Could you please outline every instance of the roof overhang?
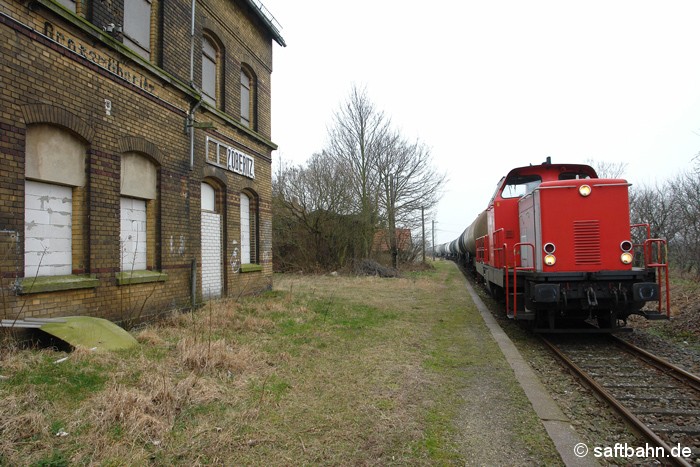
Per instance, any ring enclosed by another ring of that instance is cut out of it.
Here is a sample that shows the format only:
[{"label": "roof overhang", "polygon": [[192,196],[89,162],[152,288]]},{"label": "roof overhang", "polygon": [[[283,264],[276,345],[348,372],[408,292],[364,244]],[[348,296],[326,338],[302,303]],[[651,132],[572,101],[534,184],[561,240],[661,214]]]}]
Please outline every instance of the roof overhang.
[{"label": "roof overhang", "polygon": [[281,27],[269,10],[258,0],[244,0],[251,8],[252,11],[259,17],[270,33],[275,41],[282,47],[286,47],[286,43],[280,33]]}]

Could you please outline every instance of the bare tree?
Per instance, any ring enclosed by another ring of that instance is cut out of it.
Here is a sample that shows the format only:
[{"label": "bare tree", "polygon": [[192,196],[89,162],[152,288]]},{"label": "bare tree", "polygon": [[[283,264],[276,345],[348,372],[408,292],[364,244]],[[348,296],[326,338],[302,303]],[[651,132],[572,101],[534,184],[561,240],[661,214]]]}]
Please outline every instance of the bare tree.
[{"label": "bare tree", "polygon": [[305,166],[280,167],[273,182],[273,188],[275,196],[275,213],[276,225],[280,228],[275,230],[275,244],[282,248],[285,244],[289,253],[289,248],[294,247],[295,255],[301,264],[295,266],[299,269],[307,269],[313,264],[323,268],[342,266],[343,258],[351,243],[342,237],[349,237],[350,233],[347,228],[342,228],[342,218],[352,214],[353,208],[352,188],[348,177],[343,176],[334,159],[326,153],[313,154]]},{"label": "bare tree", "polygon": [[327,148],[321,154],[314,154],[304,166],[281,167],[273,181],[273,225],[274,231],[273,244],[276,266],[285,261],[284,268],[307,269],[311,267],[343,267],[349,258],[357,259],[370,257],[376,230],[385,227],[394,265],[399,261],[396,234],[397,227],[417,227],[421,208],[429,210],[437,203],[446,177],[432,165],[430,150],[420,142],[409,142],[391,128],[390,120],[371,103],[365,90],[353,86],[348,98],[334,115]]},{"label": "bare tree", "polygon": [[696,275],[700,278],[700,201],[700,174],[696,172],[687,172],[674,178],[670,185],[670,191],[672,195],[672,204],[678,217],[677,232],[671,247],[676,254],[674,255],[680,266],[688,272],[694,271]]},{"label": "bare tree", "polygon": [[598,175],[599,178],[609,178],[611,179],[622,178],[628,164],[623,162],[601,161],[596,161],[590,158],[586,159],[585,163],[593,167]]},{"label": "bare tree", "polygon": [[376,169],[377,161],[386,146],[386,139],[391,137],[390,120],[383,112],[378,111],[370,101],[366,89],[353,86],[347,100],[334,115],[332,127],[328,129],[329,137],[328,153],[336,160],[336,167],[351,181],[359,210],[360,225],[357,233],[363,242],[361,255],[365,258],[369,255],[378,215],[378,209],[376,195],[379,181]]},{"label": "bare tree", "polygon": [[386,219],[389,244],[393,266],[397,268],[398,254],[396,231],[397,224],[406,227],[420,225],[421,207],[434,207],[441,196],[441,190],[446,180],[446,175],[437,171],[431,160],[430,150],[424,145],[418,141],[411,143],[395,134],[393,138],[387,138],[387,146],[377,161],[377,168],[379,175],[381,191],[380,202],[380,207]]}]

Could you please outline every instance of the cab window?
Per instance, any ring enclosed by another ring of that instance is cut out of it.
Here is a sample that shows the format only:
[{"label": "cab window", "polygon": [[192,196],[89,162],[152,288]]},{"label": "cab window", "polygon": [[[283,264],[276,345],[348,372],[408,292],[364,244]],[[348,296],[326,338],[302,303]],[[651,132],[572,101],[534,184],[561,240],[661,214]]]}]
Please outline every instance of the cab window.
[{"label": "cab window", "polygon": [[515,176],[507,179],[501,194],[502,198],[506,199],[513,198],[518,198],[530,193],[536,188],[537,188],[542,181],[540,175],[526,175],[524,176]]},{"label": "cab window", "polygon": [[585,179],[589,179],[590,175],[586,173],[582,172],[564,172],[559,175],[559,180],[568,180]]}]

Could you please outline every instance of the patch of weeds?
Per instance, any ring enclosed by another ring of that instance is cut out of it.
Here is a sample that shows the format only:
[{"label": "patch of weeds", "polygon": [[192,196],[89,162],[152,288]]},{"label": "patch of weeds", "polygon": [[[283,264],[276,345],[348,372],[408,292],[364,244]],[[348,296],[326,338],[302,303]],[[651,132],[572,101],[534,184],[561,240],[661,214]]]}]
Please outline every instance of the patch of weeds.
[{"label": "patch of weeds", "polygon": [[284,291],[276,290],[269,290],[265,291],[254,297],[250,297],[249,300],[252,301],[259,299],[262,301],[277,299],[282,299],[288,297],[288,292]]},{"label": "patch of weeds", "polygon": [[125,432],[124,426],[120,423],[113,423],[107,431],[107,435],[114,441],[119,441],[124,438]]},{"label": "patch of weeds", "polygon": [[151,346],[144,349],[144,355],[150,360],[158,362],[163,361],[169,356],[169,349],[165,347]]},{"label": "patch of weeds", "polygon": [[75,401],[81,401],[89,395],[102,390],[107,379],[104,368],[84,361],[72,362],[70,360],[59,363],[54,363],[56,357],[45,357],[38,367],[30,368],[19,372],[6,381],[7,386],[13,386],[19,390],[26,386],[38,386],[42,388],[39,392],[46,400],[63,399],[71,399]]},{"label": "patch of weeds", "polygon": [[393,410],[395,406],[396,405],[394,401],[390,399],[379,399],[375,404],[375,405],[379,410],[386,411]]},{"label": "patch of weeds", "polygon": [[312,323],[308,322],[300,322],[294,319],[289,318],[279,322],[279,326],[281,330],[282,335],[289,336],[296,336],[310,331],[313,327]]},{"label": "patch of weeds", "polygon": [[251,383],[251,390],[253,397],[257,399],[259,404],[262,404],[264,400],[272,399],[275,402],[279,402],[282,397],[288,390],[292,388],[291,384],[275,375],[271,375],[262,381],[255,381]]},{"label": "patch of weeds", "polygon": [[353,304],[342,308],[342,313],[338,313],[338,315],[333,317],[332,323],[339,325],[347,330],[356,331],[376,327],[389,320],[396,319],[396,313],[384,312],[372,306],[360,304]]},{"label": "patch of weeds", "polygon": [[60,420],[56,420],[50,423],[50,432],[54,435],[56,435],[59,431],[64,430],[64,429],[66,425],[64,421]]},{"label": "patch of weeds", "polygon": [[687,331],[674,329],[670,326],[660,325],[662,326],[650,326],[645,328],[645,332],[660,338],[672,341],[678,345],[684,347],[689,348],[695,351],[700,351],[700,341],[696,335],[691,332]]},{"label": "patch of weeds", "polygon": [[32,467],[66,467],[70,465],[69,459],[67,458],[65,454],[55,449],[50,456],[42,458],[38,461],[31,464]]},{"label": "patch of weeds", "polygon": [[227,412],[229,406],[221,402],[205,403],[195,404],[187,406],[178,414],[176,419],[172,428],[173,433],[186,432],[193,426],[197,426],[199,421],[207,419],[221,419],[223,414]]},{"label": "patch of weeds", "polygon": [[405,272],[403,274],[405,278],[413,280],[420,279],[425,279],[434,277],[437,273],[435,269],[432,268],[430,269]]},{"label": "patch of weeds", "polygon": [[430,458],[441,463],[451,464],[457,461],[461,460],[458,452],[454,449],[451,441],[454,428],[452,421],[452,414],[448,414],[436,409],[432,409],[427,412],[425,420],[427,425],[424,434],[424,438],[421,443],[421,447],[426,450]]}]

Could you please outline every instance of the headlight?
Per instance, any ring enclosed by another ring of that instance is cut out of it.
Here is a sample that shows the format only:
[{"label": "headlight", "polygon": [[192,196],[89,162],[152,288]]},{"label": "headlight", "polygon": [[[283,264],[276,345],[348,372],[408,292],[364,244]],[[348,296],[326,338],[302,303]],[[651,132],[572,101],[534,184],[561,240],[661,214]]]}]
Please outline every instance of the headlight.
[{"label": "headlight", "polygon": [[581,185],[579,188],[579,192],[581,196],[586,197],[590,195],[591,191],[591,187],[588,185]]},{"label": "headlight", "polygon": [[623,252],[629,252],[632,250],[633,246],[632,242],[628,240],[624,240],[626,241],[621,242],[620,247]]},{"label": "headlight", "polygon": [[544,263],[548,266],[552,266],[556,263],[556,259],[554,255],[549,254],[544,257]]},{"label": "headlight", "polygon": [[623,252],[620,258],[623,264],[631,264],[633,260],[633,255],[629,252]]}]

